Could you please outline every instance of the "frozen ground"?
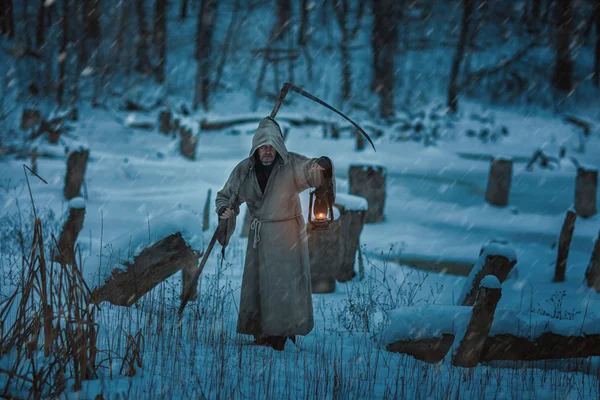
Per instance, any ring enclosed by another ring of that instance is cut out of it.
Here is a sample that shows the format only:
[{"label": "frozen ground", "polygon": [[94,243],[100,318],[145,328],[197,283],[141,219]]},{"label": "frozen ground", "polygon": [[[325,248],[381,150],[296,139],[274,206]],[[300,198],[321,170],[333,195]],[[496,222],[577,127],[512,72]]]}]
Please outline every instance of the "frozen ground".
[{"label": "frozen ground", "polygon": [[[600,167],[598,128],[589,140],[584,155],[573,152],[579,142],[574,130],[556,117],[525,118],[505,110],[495,115],[511,132],[497,143],[484,143],[463,134],[468,117],[459,121],[455,130],[432,147],[424,147],[422,143],[393,141],[387,134],[376,141],[377,150],[353,151],[353,138],[323,139],[321,129],[293,129],[287,140],[288,149],[311,156],[329,155],[335,163],[340,192],[347,190],[347,169],[352,163],[376,163],[387,167],[386,221],[364,227],[361,242],[365,250],[367,279],[338,285],[334,294],[313,296],[316,324],[313,332],[281,353],[243,344],[249,339],[234,334],[245,243],[236,233],[222,266],[219,262],[219,251],[214,251],[201,281],[200,299],[189,308],[181,334],[174,319],[180,280],[177,276],[155,290],[141,306],[128,309],[104,305],[99,319],[101,330],[100,342],[117,351],[125,345],[116,338],[120,330],[131,332],[142,331],[146,340],[145,362],[134,378],[110,377],[109,370],[102,370],[100,379],[86,383],[84,395],[91,398],[102,390],[107,398],[125,393],[137,397],[167,397],[167,393],[193,397],[270,396],[280,398],[345,397],[432,398],[452,397],[479,398],[598,398],[597,369],[589,374],[561,372],[567,363],[551,371],[534,369],[527,372],[483,365],[470,372],[447,364],[428,365],[397,354],[388,353],[371,339],[389,323],[385,313],[398,307],[429,304],[452,305],[462,290],[466,277],[416,270],[393,262],[405,258],[475,264],[481,246],[491,239],[507,239],[518,257],[517,273],[504,284],[500,308],[566,315],[582,318],[584,308],[597,309],[600,298],[583,284],[584,271],[600,227],[600,217],[577,221],[564,284],[551,284],[556,253],[555,244],[566,210],[572,205],[576,169],[566,158],[556,170],[525,171],[524,160],[543,144],[555,156],[561,143],[582,163]],[[79,238],[85,277],[92,286],[113,266],[108,250],[148,232],[150,242],[179,227],[196,247],[203,247],[212,231],[202,234],[200,223],[207,190],[218,191],[236,163],[247,155],[252,136],[245,132],[233,136],[226,131],[200,133],[196,162],[187,160],[178,155],[178,142],[154,131],[134,131],[123,126],[104,110],[83,110],[79,128],[64,142],[71,147],[83,141],[91,150],[86,176],[86,218]],[[68,208],[62,197],[65,161],[58,147],[55,158],[38,160],[38,172],[49,184],[30,177],[32,196],[38,209],[51,209],[61,217]],[[509,208],[499,209],[483,203],[489,163],[488,156],[507,155],[516,158]],[[2,179],[21,186],[0,193],[0,215],[10,216],[20,208],[24,215],[30,207],[29,195],[24,187],[23,160],[8,158],[0,160]],[[3,254],[3,269],[14,268]],[[99,254],[101,241],[105,249],[101,266]],[[166,335],[155,334],[159,322]],[[158,315],[154,320],[145,318],[146,313]],[[211,225],[216,226],[211,203]],[[464,387],[457,382],[470,377]]]}]

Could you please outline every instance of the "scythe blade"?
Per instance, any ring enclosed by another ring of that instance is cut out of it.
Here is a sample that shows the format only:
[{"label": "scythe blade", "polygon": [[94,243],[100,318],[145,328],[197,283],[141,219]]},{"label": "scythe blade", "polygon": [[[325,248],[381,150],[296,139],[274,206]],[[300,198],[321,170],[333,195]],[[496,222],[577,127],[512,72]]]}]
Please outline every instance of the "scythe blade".
[{"label": "scythe blade", "polygon": [[296,86],[290,83],[286,82],[283,86],[279,97],[271,113],[270,117],[274,119],[285,97],[290,89],[307,98],[314,101],[323,106],[336,113],[345,119],[349,122],[366,138],[376,152],[376,149],[369,135],[356,123],[351,119],[344,114],[325,102],[315,96]]}]

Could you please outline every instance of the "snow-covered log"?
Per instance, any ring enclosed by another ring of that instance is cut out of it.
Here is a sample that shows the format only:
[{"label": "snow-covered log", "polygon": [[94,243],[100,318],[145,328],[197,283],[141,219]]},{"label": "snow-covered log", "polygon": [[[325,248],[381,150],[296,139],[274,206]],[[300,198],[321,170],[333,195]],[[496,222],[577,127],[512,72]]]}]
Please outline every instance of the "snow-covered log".
[{"label": "snow-covered log", "polygon": [[365,223],[370,223],[379,222],[384,220],[384,208],[386,197],[386,170],[383,166],[369,165],[351,165],[349,169],[349,193],[363,197],[368,200],[368,208],[365,217]]},{"label": "snow-covered log", "polygon": [[600,233],[596,240],[594,248],[588,265],[585,274],[586,279],[588,287],[591,287],[598,292],[600,292]]},{"label": "snow-covered log", "polygon": [[585,218],[587,218],[595,215],[597,211],[596,208],[597,190],[598,182],[598,171],[595,169],[588,169],[580,166],[577,171],[575,194],[575,210],[578,216]]},{"label": "snow-covered log", "polygon": [[487,338],[494,319],[494,314],[498,303],[501,297],[501,285],[498,279],[492,275],[487,275],[481,282],[470,320],[463,339],[452,359],[453,365],[465,367],[475,367],[479,362],[484,345]]},{"label": "snow-covered log", "polygon": [[564,282],[565,276],[566,265],[577,215],[573,210],[568,210],[560,233],[555,271],[553,282]]},{"label": "snow-covered log", "polygon": [[77,150],[70,152],[67,159],[67,170],[65,179],[64,196],[68,201],[80,195],[81,186],[83,182],[88,159],[89,153],[89,149],[80,146]]},{"label": "snow-covered log", "polygon": [[113,269],[110,276],[102,286],[92,290],[93,303],[98,304],[105,301],[115,305],[126,306],[131,306],[142,296],[172,275],[181,270],[187,271],[183,275],[183,288],[186,283],[186,276],[188,281],[198,264],[200,254],[192,249],[183,238],[181,233],[177,232],[166,237],[144,249],[139,255],[135,256],[133,262],[125,262],[122,268]]},{"label": "snow-covered log", "polygon": [[54,258],[57,262],[61,262],[67,264],[72,264],[76,261],[74,248],[78,235],[82,228],[85,215],[85,203],[84,199],[80,197],[75,197],[69,203],[69,215],[63,226],[58,243],[58,251],[54,254]]},{"label": "snow-covered log", "polygon": [[509,158],[498,157],[493,159],[490,168],[485,200],[491,205],[500,206],[504,206],[508,205],[512,174],[512,169],[513,161]]},{"label": "snow-covered log", "polygon": [[488,275],[494,275],[500,282],[504,282],[517,262],[516,254],[513,248],[504,243],[495,241],[492,241],[482,247],[477,264],[472,269],[469,275],[458,300],[457,304],[465,306],[470,306],[475,304],[478,289],[483,278]]}]

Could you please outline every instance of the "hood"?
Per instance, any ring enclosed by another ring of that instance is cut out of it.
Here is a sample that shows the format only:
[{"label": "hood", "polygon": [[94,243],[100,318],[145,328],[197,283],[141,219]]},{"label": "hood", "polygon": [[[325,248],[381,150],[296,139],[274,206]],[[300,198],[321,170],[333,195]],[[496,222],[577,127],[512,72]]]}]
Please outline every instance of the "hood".
[{"label": "hood", "polygon": [[274,147],[284,163],[286,163],[288,159],[288,152],[284,143],[281,129],[275,120],[269,117],[265,117],[260,123],[254,135],[252,143],[252,148],[249,155],[252,160],[254,154],[258,148],[264,145],[270,145]]}]

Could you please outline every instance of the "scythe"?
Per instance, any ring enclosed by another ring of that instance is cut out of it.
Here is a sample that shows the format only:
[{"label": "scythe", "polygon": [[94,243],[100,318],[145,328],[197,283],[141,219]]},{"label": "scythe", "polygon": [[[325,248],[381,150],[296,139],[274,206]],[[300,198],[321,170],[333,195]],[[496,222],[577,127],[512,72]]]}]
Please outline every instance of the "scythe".
[{"label": "scythe", "polygon": [[314,101],[319,104],[325,107],[341,116],[348,121],[366,138],[376,152],[376,149],[369,135],[356,123],[351,119],[344,114],[325,102],[315,96],[292,84],[286,81],[282,87],[280,94],[270,115],[271,120],[275,118],[284,99],[288,93],[290,89],[307,98]]}]

